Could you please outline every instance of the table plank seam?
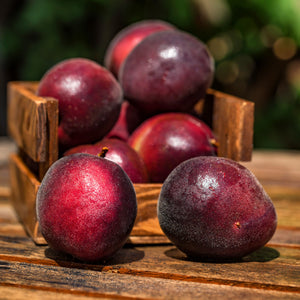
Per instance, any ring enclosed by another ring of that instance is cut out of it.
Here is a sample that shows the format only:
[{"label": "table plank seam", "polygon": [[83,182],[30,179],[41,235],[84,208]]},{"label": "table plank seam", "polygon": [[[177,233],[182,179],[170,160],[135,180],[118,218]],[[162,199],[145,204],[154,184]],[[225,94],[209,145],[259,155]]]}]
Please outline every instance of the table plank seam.
[{"label": "table plank seam", "polygon": [[[122,275],[127,275],[141,277],[163,279],[173,280],[177,281],[219,285],[232,286],[243,288],[248,288],[260,290],[278,291],[292,293],[300,293],[300,287],[294,286],[271,284],[264,284],[256,282],[242,281],[230,279],[208,278],[201,276],[183,275],[174,273],[172,274],[163,272],[132,269],[121,267],[116,267],[104,265],[96,265],[64,261],[49,261],[38,259],[19,259],[15,255],[14,257],[7,255],[0,255],[0,260],[6,261],[10,261],[14,263],[21,263],[63,268],[69,268],[83,270],[96,271],[106,273],[114,273]],[[0,270],[1,268],[1,261],[0,263]]]}]

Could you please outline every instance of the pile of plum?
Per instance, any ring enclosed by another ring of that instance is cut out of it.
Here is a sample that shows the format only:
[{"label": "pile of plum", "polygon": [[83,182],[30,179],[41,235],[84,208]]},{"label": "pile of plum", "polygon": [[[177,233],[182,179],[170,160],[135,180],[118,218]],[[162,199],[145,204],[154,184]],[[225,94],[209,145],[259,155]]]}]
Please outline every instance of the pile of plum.
[{"label": "pile of plum", "polygon": [[39,96],[57,98],[59,106],[59,118],[58,137],[60,157],[49,169],[42,182],[37,195],[37,215],[42,233],[50,246],[84,261],[97,261],[109,258],[124,245],[133,227],[137,212],[137,202],[133,183],[163,183],[157,206],[158,220],[163,231],[175,245],[189,256],[205,259],[223,260],[240,258],[263,246],[270,240],[276,229],[276,213],[271,200],[253,174],[236,162],[217,156],[216,138],[211,130],[194,112],[194,105],[204,97],[207,89],[211,86],[214,75],[214,61],[204,43],[194,36],[160,20],[147,20],[130,25],[119,32],[110,43],[105,54],[104,66],[85,58],[73,58],[62,61],[47,71],[40,81],[37,92]]}]

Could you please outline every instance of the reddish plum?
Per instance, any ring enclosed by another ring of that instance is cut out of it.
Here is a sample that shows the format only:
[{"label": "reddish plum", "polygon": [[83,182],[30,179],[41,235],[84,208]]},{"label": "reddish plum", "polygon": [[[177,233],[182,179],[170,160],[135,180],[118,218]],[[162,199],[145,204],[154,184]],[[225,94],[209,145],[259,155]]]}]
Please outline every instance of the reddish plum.
[{"label": "reddish plum", "polygon": [[132,229],[137,214],[137,202],[134,188],[129,178],[120,166],[109,160],[89,154],[73,154],[58,160],[50,167],[43,179],[37,195],[37,216],[43,236],[53,249],[67,253],[82,261],[96,261],[108,259],[124,245]]},{"label": "reddish plum", "polygon": [[182,251],[192,258],[215,260],[232,260],[239,259],[265,245],[272,237],[276,229],[277,221],[276,212],[271,200],[253,173],[237,162],[222,157],[196,157],[182,163],[172,171],[164,183],[158,201],[158,217],[161,228],[168,238]]},{"label": "reddish plum", "polygon": [[69,148],[80,144],[91,143],[104,137],[113,127],[119,116],[123,96],[121,88],[119,84],[110,72],[95,62],[84,58],[74,58],[65,60],[57,64],[47,71],[39,83],[37,94],[44,97],[52,97],[58,99],[59,103],[59,123],[58,134],[60,150],[64,151]]},{"label": "reddish plum", "polygon": [[148,173],[151,182],[163,182],[170,172],[181,162],[192,157],[203,155],[215,155],[215,149],[211,142],[211,138],[213,134],[210,128],[202,121],[188,114],[182,113],[164,113],[152,117],[143,122],[132,134],[128,141],[129,145],[136,150],[145,163]]}]

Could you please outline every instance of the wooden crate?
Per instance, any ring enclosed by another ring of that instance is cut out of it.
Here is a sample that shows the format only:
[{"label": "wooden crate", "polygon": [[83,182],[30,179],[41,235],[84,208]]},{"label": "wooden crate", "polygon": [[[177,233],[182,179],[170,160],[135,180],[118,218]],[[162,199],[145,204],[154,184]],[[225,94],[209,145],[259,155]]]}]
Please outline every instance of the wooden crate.
[{"label": "wooden crate", "polygon": [[[58,100],[51,98],[38,97],[35,93],[39,82],[9,82],[8,87],[8,133],[14,140],[18,148],[17,153],[12,154],[10,158],[10,171],[12,195],[11,200],[19,218],[28,233],[37,245],[46,243],[40,231],[36,216],[35,204],[37,192],[44,175],[53,162],[58,159],[58,143],[57,139],[58,117]],[[196,111],[213,130],[216,136],[218,145],[218,156],[226,157],[238,161],[251,161],[252,149],[254,114],[254,103],[217,91],[208,89],[205,99],[199,100],[195,107]],[[163,243],[168,241],[161,230],[157,219],[156,210],[157,201],[162,184],[152,184],[134,184],[137,196],[138,210],[136,221],[128,242],[135,243]]]}]

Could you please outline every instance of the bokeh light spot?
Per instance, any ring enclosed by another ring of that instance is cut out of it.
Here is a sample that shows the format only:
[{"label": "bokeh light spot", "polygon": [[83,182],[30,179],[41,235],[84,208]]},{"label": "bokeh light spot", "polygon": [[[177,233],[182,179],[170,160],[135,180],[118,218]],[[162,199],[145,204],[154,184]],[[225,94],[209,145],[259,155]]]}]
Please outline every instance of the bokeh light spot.
[{"label": "bokeh light spot", "polygon": [[297,50],[297,46],[295,42],[292,38],[286,37],[279,37],[275,42],[273,46],[273,50],[276,57],[282,60],[286,60],[290,59],[295,55]]}]

